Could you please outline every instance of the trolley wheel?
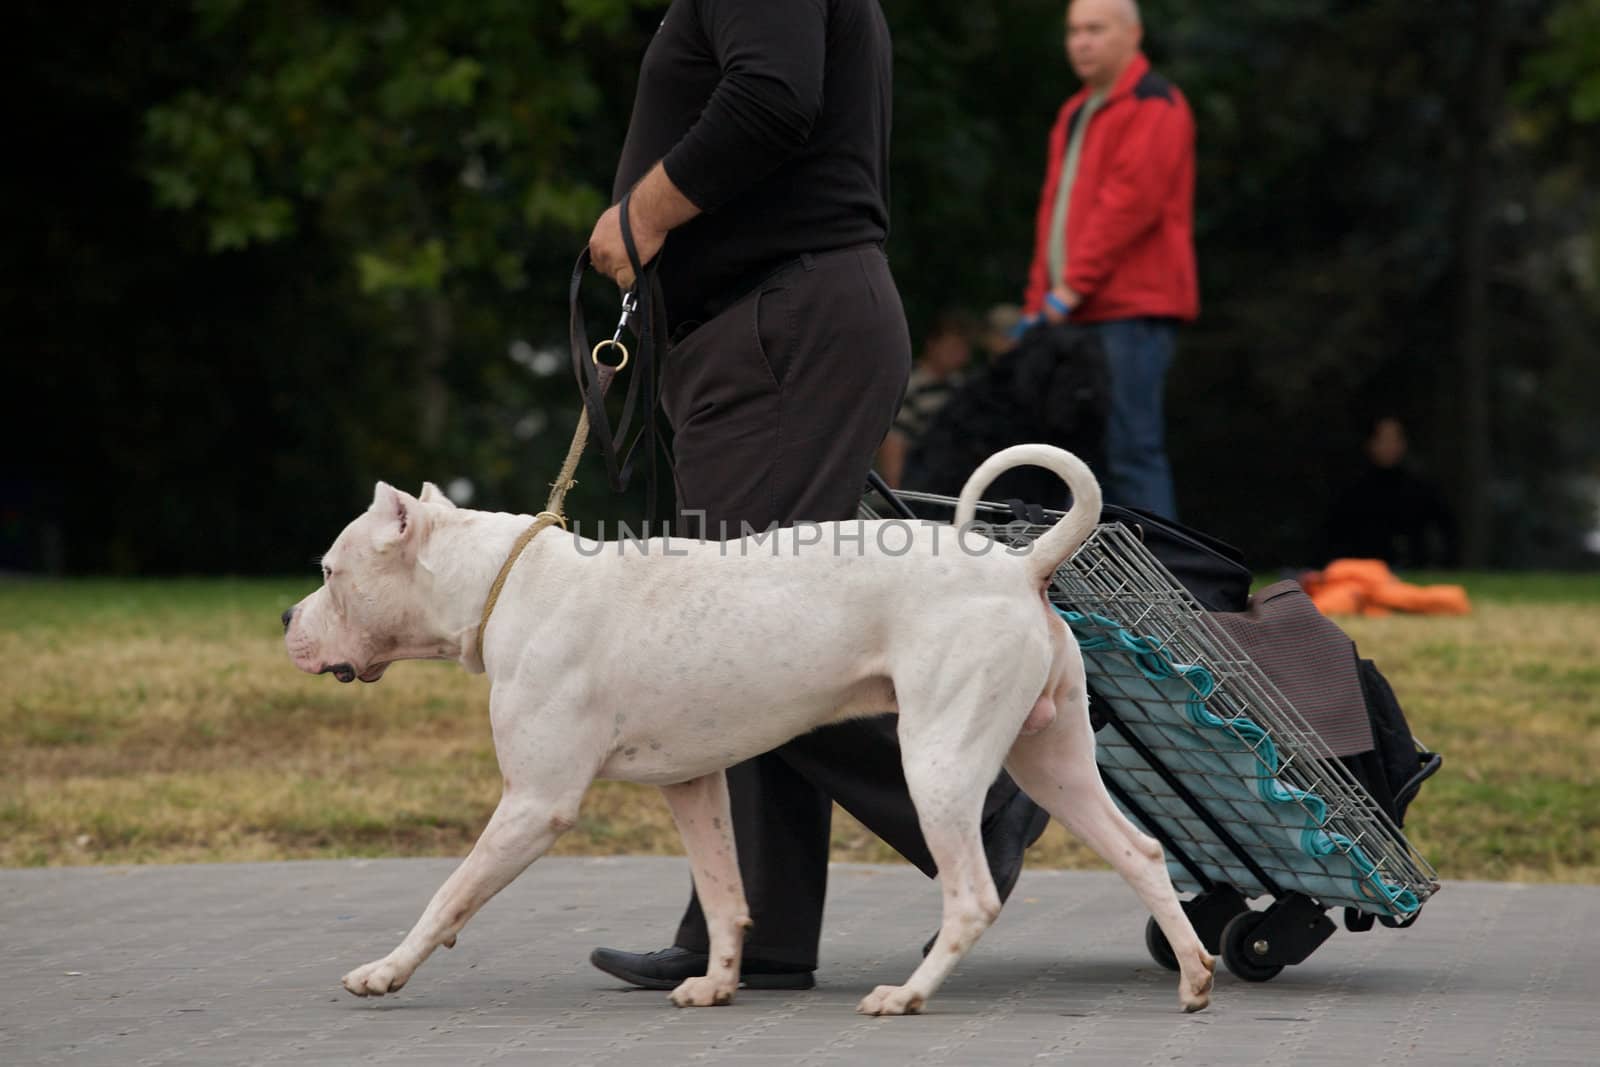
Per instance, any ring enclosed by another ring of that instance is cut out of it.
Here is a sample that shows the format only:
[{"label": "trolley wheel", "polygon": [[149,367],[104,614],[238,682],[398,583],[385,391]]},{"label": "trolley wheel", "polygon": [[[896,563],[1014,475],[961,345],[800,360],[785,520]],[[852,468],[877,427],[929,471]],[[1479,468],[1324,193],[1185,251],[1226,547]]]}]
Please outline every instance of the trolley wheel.
[{"label": "trolley wheel", "polygon": [[1256,951],[1255,931],[1265,916],[1265,912],[1247,911],[1231,919],[1223,931],[1221,950],[1225,965],[1232,974],[1244,980],[1254,982],[1265,982],[1277,976],[1283,969],[1283,964],[1266,964],[1259,961],[1261,954]]},{"label": "trolley wheel", "polygon": [[1356,908],[1347,906],[1344,910],[1343,918],[1346,929],[1352,932],[1364,932],[1372,929],[1376,918],[1373,914],[1362,911]]},{"label": "trolley wheel", "polygon": [[1175,954],[1166,936],[1152,916],[1147,921],[1145,932],[1145,943],[1152,960],[1167,970],[1176,972],[1181,969]]}]

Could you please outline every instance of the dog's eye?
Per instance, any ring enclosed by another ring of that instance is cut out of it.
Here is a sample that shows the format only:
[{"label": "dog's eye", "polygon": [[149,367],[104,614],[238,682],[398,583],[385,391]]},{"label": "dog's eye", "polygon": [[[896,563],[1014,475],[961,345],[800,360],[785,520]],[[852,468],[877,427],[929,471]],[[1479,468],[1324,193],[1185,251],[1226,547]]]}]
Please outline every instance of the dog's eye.
[{"label": "dog's eye", "polygon": [[331,580],[332,570],[327,564],[323,564],[321,569],[325,581]]}]

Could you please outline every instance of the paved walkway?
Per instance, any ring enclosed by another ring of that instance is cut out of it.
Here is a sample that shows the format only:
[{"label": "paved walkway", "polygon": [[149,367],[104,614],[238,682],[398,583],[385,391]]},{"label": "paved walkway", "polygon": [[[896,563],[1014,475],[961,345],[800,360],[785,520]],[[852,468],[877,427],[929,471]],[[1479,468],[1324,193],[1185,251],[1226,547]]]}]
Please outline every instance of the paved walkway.
[{"label": "paved walkway", "polygon": [[1248,984],[1220,971],[1211,1009],[1190,1017],[1178,1011],[1174,976],[1153,966],[1142,945],[1143,918],[1129,892],[1109,874],[1028,871],[998,924],[920,1017],[871,1019],[852,1013],[858,997],[880,982],[904,980],[938,914],[937,889],[908,867],[839,866],[834,869],[820,986],[805,993],[743,992],[732,1007],[677,1011],[660,992],[629,991],[585,963],[592,945],[653,948],[672,930],[688,884],[681,859],[625,858],[543,860],[485,909],[452,952],[441,951],[393,998],[357,1001],[336,986],[345,969],[387,952],[454,864],[448,861],[408,860],[0,871],[0,1064],[641,1064],[1184,1064],[1590,1064],[1600,1040],[1600,887],[1449,884],[1412,929],[1337,933],[1305,963],[1264,984]]}]

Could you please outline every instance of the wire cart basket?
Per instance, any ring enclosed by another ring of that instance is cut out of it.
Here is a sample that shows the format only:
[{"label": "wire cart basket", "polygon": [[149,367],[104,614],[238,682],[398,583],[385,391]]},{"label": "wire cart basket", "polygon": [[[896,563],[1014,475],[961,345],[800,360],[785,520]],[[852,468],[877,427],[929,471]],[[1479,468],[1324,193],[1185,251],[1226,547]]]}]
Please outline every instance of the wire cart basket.
[{"label": "wire cart basket", "polygon": [[[1079,642],[1087,670],[1098,763],[1109,792],[1130,818],[1163,844],[1171,875],[1201,940],[1240,979],[1263,982],[1309,957],[1337,928],[1326,912],[1342,905],[1347,930],[1410,926],[1438,885],[1437,876],[1385,812],[1263,671],[1142,543],[1136,531],[1118,523],[1102,523],[1055,575],[1048,596]],[[891,492],[875,478],[861,506],[862,516],[949,522],[956,500],[934,494]],[[1062,514],[1043,511],[1044,524],[1021,521],[1008,506],[984,502],[976,514],[996,540],[1013,546],[1032,541]],[[1156,963],[1177,970],[1172,950],[1152,918],[1146,926],[1146,946]],[[1252,910],[1248,899],[1272,897],[1265,910]]]}]

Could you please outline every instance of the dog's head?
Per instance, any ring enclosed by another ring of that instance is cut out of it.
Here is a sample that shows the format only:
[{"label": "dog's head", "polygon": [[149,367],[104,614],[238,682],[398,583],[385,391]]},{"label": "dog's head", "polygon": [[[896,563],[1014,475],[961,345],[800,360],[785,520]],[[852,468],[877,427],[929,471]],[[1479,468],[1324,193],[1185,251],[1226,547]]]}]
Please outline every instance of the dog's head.
[{"label": "dog's head", "polygon": [[391,663],[402,659],[435,658],[451,654],[431,618],[431,577],[418,558],[431,527],[455,504],[429,482],[417,498],[379,481],[370,508],[343,530],[322,560],[323,585],[282,614],[286,646],[294,666],[309,673],[332,673],[340,682],[376,682]]}]

